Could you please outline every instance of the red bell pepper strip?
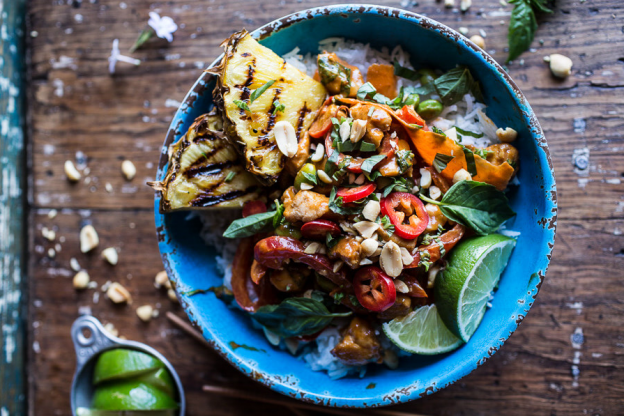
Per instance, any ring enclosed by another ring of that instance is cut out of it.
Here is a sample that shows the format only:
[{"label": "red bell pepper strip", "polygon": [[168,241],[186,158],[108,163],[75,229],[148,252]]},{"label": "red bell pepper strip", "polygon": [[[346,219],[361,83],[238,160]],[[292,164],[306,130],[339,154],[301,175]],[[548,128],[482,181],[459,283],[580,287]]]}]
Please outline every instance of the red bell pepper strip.
[{"label": "red bell pepper strip", "polygon": [[330,131],[332,127],[332,123],[331,119],[337,115],[338,106],[332,103],[332,98],[330,97],[324,104],[320,111],[318,115],[308,130],[308,134],[313,138],[322,138]]},{"label": "red bell pepper strip", "polygon": [[289,237],[277,236],[273,236],[261,240],[255,245],[254,252],[254,257],[257,262],[266,267],[274,269],[280,269],[290,260],[307,265],[321,275],[329,279],[335,284],[342,287],[352,294],[352,286],[350,281],[346,277],[345,272],[341,270],[337,272],[333,272],[333,265],[325,255],[317,254],[309,254],[305,253],[305,246],[299,241]]},{"label": "red bell pepper strip", "polygon": [[[390,221],[395,227],[395,234],[400,237],[405,239],[412,240],[418,237],[426,228],[429,222],[429,217],[424,205],[420,199],[412,194],[401,192],[393,192],[381,200],[381,214],[389,217]],[[396,209],[400,207],[409,208],[410,215]]]},{"label": "red bell pepper strip", "polygon": [[427,130],[429,130],[425,122],[418,114],[414,109],[414,107],[409,105],[405,105],[405,106],[396,112],[397,116],[409,124],[415,124]]},{"label": "red bell pepper strip", "polygon": [[[416,254],[414,254],[412,263],[404,266],[405,269],[414,268],[420,266],[420,263],[427,252],[428,254],[427,261],[434,263],[438,261],[442,257],[439,242],[434,242],[426,246],[418,248]],[[440,236],[439,241],[444,248],[445,254],[449,252],[461,239],[464,235],[466,230],[464,226],[460,224],[456,224],[453,228]]]},{"label": "red bell pepper strip", "polygon": [[367,197],[375,191],[376,186],[373,182],[368,184],[364,185],[353,188],[338,188],[336,193],[336,197],[341,197],[343,203],[351,203],[363,199]]},{"label": "red bell pepper strip", "polygon": [[234,296],[238,304],[242,309],[250,312],[254,312],[262,306],[277,303],[277,299],[275,290],[268,279],[261,279],[258,285],[251,280],[251,269],[253,257],[254,239],[252,236],[241,240],[235,255],[232,266],[232,276],[231,283]]},{"label": "red bell pepper strip", "polygon": [[334,237],[339,236],[342,232],[339,226],[335,222],[327,220],[319,219],[318,220],[314,220],[304,223],[301,228],[301,232],[303,237],[308,239],[321,240],[325,240],[327,233]]}]

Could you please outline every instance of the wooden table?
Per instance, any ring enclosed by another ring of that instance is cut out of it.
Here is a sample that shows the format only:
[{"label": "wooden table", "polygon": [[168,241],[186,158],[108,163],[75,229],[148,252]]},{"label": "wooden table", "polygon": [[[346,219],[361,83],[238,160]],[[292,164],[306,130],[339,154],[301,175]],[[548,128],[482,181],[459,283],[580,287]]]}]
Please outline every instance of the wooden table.
[{"label": "wooden table", "polygon": [[[200,390],[203,383],[235,388],[262,394],[271,392],[240,374],[217,355],[171,325],[163,316],[169,310],[183,317],[183,312],[152,284],[154,275],[162,269],[153,226],[153,193],[144,183],[154,177],[161,144],[177,105],[205,66],[221,53],[218,44],[241,26],[251,30],[273,19],[301,9],[332,3],[328,1],[150,0],[31,0],[27,14],[28,78],[28,216],[27,347],[28,377],[27,402],[30,415],[70,415],[69,392],[75,361],[69,335],[71,322],[88,308],[100,321],[113,324],[124,337],[150,344],[167,356],[178,370],[186,388],[189,415],[293,414],[284,408],[207,395]],[[528,98],[545,130],[556,171],[560,208],[556,247],[548,275],[532,311],[499,353],[473,373],[442,392],[394,409],[432,415],[614,414],[624,412],[624,238],[624,66],[624,3],[620,0],[558,0],[554,14],[542,16],[533,49],[507,67]],[[473,0],[473,7],[465,14],[432,0],[380,1],[376,3],[404,8],[436,19],[456,29],[462,26],[470,29],[470,35],[485,31],[487,49],[499,62],[504,62],[510,6],[502,7],[498,0]],[[119,39],[122,52],[129,50],[152,10],[171,16],[180,26],[172,43],[153,42],[132,55],[142,61],[139,67],[119,63],[115,75],[109,75],[107,62],[113,39]],[[113,246],[119,249],[119,264],[111,267],[99,257],[100,250],[88,255],[80,254],[78,232],[84,223],[92,223],[100,234],[100,248]],[[560,52],[574,60],[573,75],[563,82],[551,77],[543,56]],[[99,289],[106,281],[119,281],[131,291],[134,302],[130,306],[113,305]],[[98,285],[98,289],[73,290],[70,259],[74,257]],[[77,184],[68,183],[62,169],[65,160],[85,159],[90,172]],[[161,316],[147,324],[138,319],[134,310],[145,303],[157,306]],[[589,168],[580,174],[574,170],[573,154],[578,149],[589,150]],[[119,168],[124,158],[133,161],[138,171],[135,180],[126,183]],[[42,226],[56,231],[53,243],[42,236]],[[50,259],[47,251],[56,247],[56,256]],[[55,218],[48,217],[51,209],[59,210]]]}]

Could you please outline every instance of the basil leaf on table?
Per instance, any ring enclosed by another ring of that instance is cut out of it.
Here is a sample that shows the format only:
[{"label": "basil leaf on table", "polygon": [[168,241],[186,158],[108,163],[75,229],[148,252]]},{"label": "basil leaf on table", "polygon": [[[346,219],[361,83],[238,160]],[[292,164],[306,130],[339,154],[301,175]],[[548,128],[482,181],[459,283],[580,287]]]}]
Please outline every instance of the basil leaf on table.
[{"label": "basil leaf on table", "polygon": [[259,308],[252,316],[256,321],[271,331],[280,336],[285,338],[290,337],[314,334],[329,325],[334,318],[351,316],[352,312],[338,313],[331,313],[321,301],[312,298],[296,297],[292,297],[284,300],[278,305],[266,305]]},{"label": "basil leaf on table", "polygon": [[450,161],[454,159],[454,156],[446,155],[441,153],[437,153],[434,159],[432,164],[435,169],[438,173],[442,172],[447,166]]},{"label": "basil leaf on table", "polygon": [[421,195],[421,199],[438,206],[444,215],[451,220],[469,227],[478,234],[485,235],[493,233],[507,220],[516,214],[510,207],[506,196],[491,185],[483,182],[469,181],[464,180],[457,183],[450,188],[443,197],[441,201],[435,201]]},{"label": "basil leaf on table", "polygon": [[537,29],[537,23],[535,15],[528,0],[511,0],[510,3],[516,4],[511,15],[508,34],[509,54],[507,62],[514,60],[530,47]]},{"label": "basil leaf on table", "polygon": [[245,218],[241,218],[233,221],[223,234],[224,237],[229,238],[239,238],[252,236],[272,225],[274,217],[279,213],[277,211],[270,211],[268,212],[251,215]]}]

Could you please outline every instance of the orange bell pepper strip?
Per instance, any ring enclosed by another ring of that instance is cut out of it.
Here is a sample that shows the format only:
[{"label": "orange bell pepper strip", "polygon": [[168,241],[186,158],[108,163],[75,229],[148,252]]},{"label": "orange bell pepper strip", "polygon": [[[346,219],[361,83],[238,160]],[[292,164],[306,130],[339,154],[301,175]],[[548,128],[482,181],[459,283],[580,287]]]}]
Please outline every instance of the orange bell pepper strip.
[{"label": "orange bell pepper strip", "polygon": [[[455,157],[447,165],[445,169],[440,173],[443,178],[451,182],[455,173],[461,169],[467,169],[467,165],[465,155],[462,147],[452,139],[436,133],[422,129],[415,129],[406,125],[410,123],[411,116],[404,116],[414,111],[411,107],[405,105],[397,114],[399,119],[404,120],[403,122],[414,146],[425,163],[431,166],[437,153],[439,153]],[[514,168],[506,162],[500,165],[495,165],[475,154],[474,156],[477,174],[472,180],[488,183],[494,186],[501,191],[505,189],[514,172]]]}]

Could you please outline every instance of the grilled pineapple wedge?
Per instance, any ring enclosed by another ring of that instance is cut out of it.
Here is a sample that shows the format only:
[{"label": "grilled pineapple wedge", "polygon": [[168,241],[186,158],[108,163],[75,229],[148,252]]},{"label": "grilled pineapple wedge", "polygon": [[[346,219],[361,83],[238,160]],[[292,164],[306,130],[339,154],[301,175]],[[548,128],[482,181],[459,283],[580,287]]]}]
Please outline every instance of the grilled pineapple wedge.
[{"label": "grilled pineapple wedge", "polygon": [[243,206],[244,202],[258,198],[261,185],[254,176],[245,170],[234,147],[219,130],[221,126],[220,117],[213,114],[206,114],[197,118],[188,130],[186,136],[170,147],[168,172],[163,182],[149,182],[150,186],[162,194],[160,209],[162,213],[183,209],[206,208],[238,208]]},{"label": "grilled pineapple wedge", "polygon": [[[225,133],[232,142],[236,144],[245,158],[247,170],[255,175],[266,185],[274,184],[284,166],[284,156],[277,147],[272,130],[277,122],[284,120],[293,125],[299,142],[314,119],[327,94],[324,86],[286,62],[271,50],[261,45],[244,30],[235,34],[225,41],[225,56],[218,67],[213,68],[209,71],[218,75],[218,84],[212,93],[223,117]],[[253,92],[271,81],[275,82],[252,102]],[[275,101],[284,106],[283,111],[276,111]],[[247,104],[250,111],[242,108],[241,102]]]}]

